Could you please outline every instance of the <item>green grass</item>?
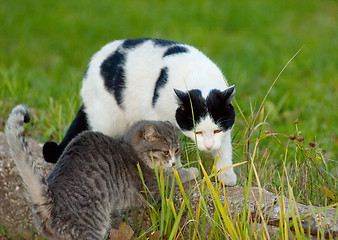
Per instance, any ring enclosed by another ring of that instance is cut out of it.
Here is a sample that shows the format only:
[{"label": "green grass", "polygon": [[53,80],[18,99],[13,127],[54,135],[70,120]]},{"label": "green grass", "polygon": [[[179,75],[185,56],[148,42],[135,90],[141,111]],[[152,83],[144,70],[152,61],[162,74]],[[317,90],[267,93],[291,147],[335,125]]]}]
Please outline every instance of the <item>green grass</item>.
[{"label": "green grass", "polygon": [[[235,84],[237,89],[237,100],[246,115],[250,114],[250,100],[254,107],[260,102],[277,73],[297,50],[304,45],[303,50],[286,70],[271,93],[266,104],[266,110],[270,112],[270,124],[275,132],[292,133],[292,122],[298,118],[306,131],[306,139],[316,140],[335,157],[337,150],[337,135],[335,103],[337,102],[337,40],[338,34],[335,26],[337,5],[336,1],[286,1],[280,2],[260,1],[260,3],[248,1],[235,1],[228,3],[224,1],[168,1],[164,2],[152,1],[145,2],[141,1],[116,2],[102,1],[70,1],[47,2],[30,0],[23,1],[1,1],[0,16],[1,23],[0,30],[0,81],[1,116],[5,119],[10,108],[21,101],[44,112],[47,119],[54,120],[48,115],[51,97],[56,105],[62,105],[62,118],[65,119],[64,127],[58,129],[62,134],[54,133],[53,138],[59,140],[70,120],[69,114],[81,104],[78,95],[82,77],[91,56],[104,44],[115,39],[146,36],[171,39],[194,45],[203,51],[221,67],[231,84]],[[240,118],[236,126],[241,127]],[[44,141],[47,136],[43,135]]]},{"label": "green grass", "polygon": [[[268,190],[289,196],[291,190],[296,201],[324,206],[336,202],[338,197],[337,174],[337,135],[338,69],[338,45],[337,16],[338,4],[335,0],[318,1],[312,0],[288,1],[250,1],[246,0],[230,1],[153,1],[61,1],[14,0],[0,2],[0,128],[2,131],[9,112],[17,103],[26,103],[33,113],[33,122],[28,129],[28,135],[41,141],[62,139],[81,102],[79,95],[82,77],[91,56],[106,43],[115,39],[141,37],[152,37],[176,40],[196,46],[214,60],[224,72],[230,84],[236,84],[236,105],[237,119],[233,131],[234,163],[255,160],[235,168],[239,178],[238,185],[248,184],[250,172],[253,165],[257,172],[250,181],[253,186],[260,185]],[[301,47],[302,49],[282,73],[264,102],[263,101],[271,85],[284,66]],[[212,170],[212,159],[201,155],[209,175]],[[290,140],[288,135],[303,136],[304,141]],[[282,177],[283,172],[290,176],[287,182]],[[315,147],[308,146],[312,142],[316,143]],[[175,214],[181,214],[177,208]],[[294,124],[295,119],[300,123]]]}]

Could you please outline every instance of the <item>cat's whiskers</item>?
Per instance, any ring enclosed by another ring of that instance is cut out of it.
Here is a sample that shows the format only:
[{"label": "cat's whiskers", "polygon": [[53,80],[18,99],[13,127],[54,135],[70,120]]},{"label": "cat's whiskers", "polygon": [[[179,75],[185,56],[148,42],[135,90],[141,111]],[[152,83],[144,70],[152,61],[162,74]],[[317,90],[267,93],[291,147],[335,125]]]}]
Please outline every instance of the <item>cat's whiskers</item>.
[{"label": "cat's whiskers", "polygon": [[188,146],[187,147],[196,149],[196,144],[192,142],[184,142],[182,143],[184,146]]},{"label": "cat's whiskers", "polygon": [[221,156],[223,152],[221,149],[217,149],[216,151],[216,155],[218,155],[218,160],[220,155]]},{"label": "cat's whiskers", "polygon": [[197,149],[195,144],[193,143],[188,146],[186,146],[186,154],[190,155],[188,156],[191,163],[191,161],[197,161],[198,156],[199,156],[201,151],[198,149]]},{"label": "cat's whiskers", "polygon": [[190,146],[195,146],[196,144],[192,142],[182,142],[182,144]]}]

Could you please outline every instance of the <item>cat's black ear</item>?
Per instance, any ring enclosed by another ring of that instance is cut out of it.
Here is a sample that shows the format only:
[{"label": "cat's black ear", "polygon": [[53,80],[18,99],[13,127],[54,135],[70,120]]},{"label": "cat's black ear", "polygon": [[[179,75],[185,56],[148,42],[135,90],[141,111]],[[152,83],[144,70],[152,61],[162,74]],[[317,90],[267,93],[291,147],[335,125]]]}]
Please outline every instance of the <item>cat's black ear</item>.
[{"label": "cat's black ear", "polygon": [[160,135],[157,130],[155,126],[153,125],[146,125],[144,128],[143,136],[145,140],[150,141],[154,141],[158,140],[158,138]]},{"label": "cat's black ear", "polygon": [[173,89],[176,95],[176,99],[179,109],[180,107],[183,111],[184,109],[183,99],[185,98],[186,94],[186,93],[182,91],[177,89]]},{"label": "cat's black ear", "polygon": [[232,101],[235,95],[235,86],[233,85],[223,91],[222,94],[227,104],[231,104]]}]

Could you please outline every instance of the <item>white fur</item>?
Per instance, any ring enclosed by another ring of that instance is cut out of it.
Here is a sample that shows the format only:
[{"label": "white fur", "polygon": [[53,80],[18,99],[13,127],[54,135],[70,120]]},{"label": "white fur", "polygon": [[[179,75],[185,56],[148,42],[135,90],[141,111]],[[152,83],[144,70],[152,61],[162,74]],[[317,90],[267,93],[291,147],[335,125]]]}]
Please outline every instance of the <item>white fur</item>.
[{"label": "white fur", "polygon": [[[201,132],[201,134],[196,134],[196,138],[198,147],[199,149],[204,151],[211,152],[221,147],[223,138],[225,134],[222,132],[218,133],[214,133],[215,130],[219,130],[220,129],[212,120],[209,115],[208,116],[204,118],[201,122],[196,124],[196,132]],[[183,131],[184,134],[191,139],[195,140],[195,133],[192,131]]]},{"label": "white fur", "polygon": [[[92,58],[81,90],[81,94],[90,125],[93,130],[99,131],[111,136],[118,136],[123,134],[134,123],[140,120],[168,120],[179,129],[175,119],[175,113],[177,108],[177,104],[175,98],[174,88],[181,90],[185,92],[191,89],[200,89],[205,99],[212,89],[218,89],[222,91],[229,87],[220,69],[208,58],[197,49],[187,45],[181,45],[189,49],[189,53],[173,55],[161,58],[168,47],[163,47],[155,45],[152,41],[147,41],[131,50],[126,51],[127,58],[125,63],[126,83],[123,99],[123,109],[120,108],[116,102],[115,97],[105,89],[104,82],[100,73],[100,67],[103,61],[119,47],[122,41],[115,41],[106,45],[98,52]],[[214,131],[219,129],[208,115],[203,122],[202,120],[196,127],[196,131],[203,131],[203,136],[197,136],[197,143],[200,149],[219,154],[219,159],[216,166],[217,170],[232,165],[232,150],[230,132],[214,134]],[[158,99],[154,108],[152,105],[152,99],[156,82],[163,67],[168,67],[168,81],[164,88],[160,89]],[[228,185],[235,185],[236,181],[236,176],[231,168],[222,174],[224,181]],[[194,140],[195,138],[193,131],[185,131],[184,134],[188,137]]]}]

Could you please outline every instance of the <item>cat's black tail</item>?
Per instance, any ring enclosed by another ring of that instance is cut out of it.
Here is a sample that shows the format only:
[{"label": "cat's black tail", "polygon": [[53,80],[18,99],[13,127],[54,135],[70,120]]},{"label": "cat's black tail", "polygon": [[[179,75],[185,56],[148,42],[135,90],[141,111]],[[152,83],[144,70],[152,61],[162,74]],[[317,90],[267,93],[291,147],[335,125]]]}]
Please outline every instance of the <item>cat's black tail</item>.
[{"label": "cat's black tail", "polygon": [[82,105],[79,110],[76,116],[62,141],[59,145],[55,142],[46,142],[43,147],[43,154],[45,161],[52,163],[56,163],[61,155],[63,151],[71,140],[75,137],[81,132],[89,129],[89,127],[85,111],[84,110],[84,106]]},{"label": "cat's black tail", "polygon": [[21,176],[28,192],[28,197],[32,207],[37,228],[44,232],[48,235],[50,231],[48,225],[49,220],[53,203],[46,181],[40,168],[38,168],[31,154],[25,139],[24,124],[30,122],[30,114],[28,108],[24,105],[17,105],[12,111],[8,119],[6,126],[6,131],[7,141],[10,148],[11,156],[14,161]]}]

